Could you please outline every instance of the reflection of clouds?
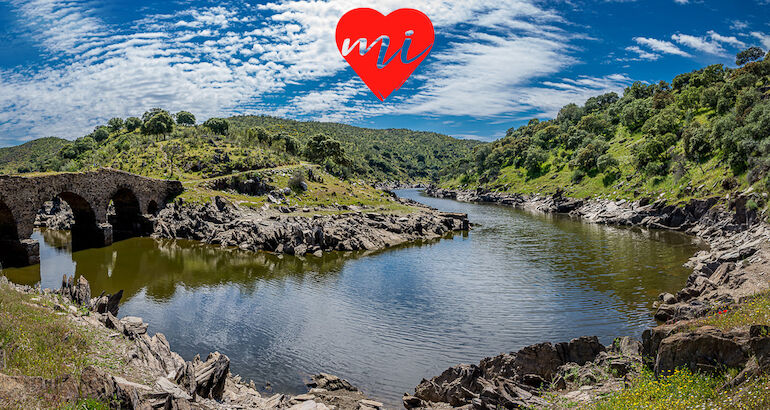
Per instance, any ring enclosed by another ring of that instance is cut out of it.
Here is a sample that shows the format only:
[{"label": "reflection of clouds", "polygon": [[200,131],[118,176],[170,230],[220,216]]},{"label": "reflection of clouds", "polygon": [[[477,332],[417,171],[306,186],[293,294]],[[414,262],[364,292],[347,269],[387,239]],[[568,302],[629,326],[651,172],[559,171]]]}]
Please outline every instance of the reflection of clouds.
[{"label": "reflection of clouds", "polygon": [[140,238],[119,242],[107,248],[81,251],[71,257],[96,291],[126,289],[126,299],[119,314],[142,316],[151,326],[149,331],[166,333],[173,348],[188,359],[217,349],[231,357],[233,372],[261,383],[269,380],[278,391],[303,391],[302,376],[323,370],[342,375],[375,397],[397,404],[402,393],[411,389],[424,377],[432,376],[457,363],[475,362],[486,356],[547,340],[561,341],[584,335],[597,335],[607,344],[616,335],[634,335],[653,322],[647,305],[660,290],[680,289],[688,273],[680,265],[695,251],[688,238],[678,234],[585,224],[565,218],[524,212],[501,206],[479,205],[420,197],[413,190],[398,193],[444,210],[467,213],[476,226],[468,235],[380,252],[350,254],[330,253],[321,258],[300,258],[219,248],[190,241]]}]

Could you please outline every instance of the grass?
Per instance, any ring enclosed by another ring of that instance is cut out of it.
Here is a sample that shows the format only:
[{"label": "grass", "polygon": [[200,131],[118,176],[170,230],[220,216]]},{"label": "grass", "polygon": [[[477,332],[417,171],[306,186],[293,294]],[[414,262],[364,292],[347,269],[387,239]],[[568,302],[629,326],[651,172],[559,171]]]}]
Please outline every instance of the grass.
[{"label": "grass", "polygon": [[713,326],[724,330],[753,325],[770,325],[770,292],[765,292],[753,296],[752,298],[740,304],[721,310],[714,314],[701,319],[696,322],[699,326],[706,325]]},{"label": "grass", "polygon": [[[382,212],[405,213],[413,211],[412,207],[406,206],[394,201],[385,193],[370,186],[362,181],[342,180],[320,170],[320,167],[305,163],[299,165],[288,165],[265,170],[247,172],[233,175],[247,174],[252,177],[269,178],[269,183],[277,188],[284,188],[289,186],[289,181],[297,170],[307,174],[307,169],[313,167],[315,173],[322,176],[323,182],[316,182],[306,178],[308,190],[304,192],[292,191],[280,205],[297,208],[294,214],[310,216],[302,211],[304,207],[314,214],[343,213],[350,211],[333,209],[337,206],[351,206],[366,207],[371,210]],[[183,201],[194,204],[200,204],[209,203],[214,196],[221,196],[239,205],[258,209],[268,202],[267,195],[255,196],[246,195],[232,191],[220,191],[207,188],[212,179],[199,179],[199,180],[184,182],[186,191],[179,196]],[[318,211],[312,209],[316,207],[322,209]],[[271,207],[278,206],[271,203]]]},{"label": "grass", "polygon": [[686,369],[678,369],[668,376],[656,379],[652,371],[644,369],[638,377],[630,381],[624,389],[606,396],[588,407],[593,410],[636,409],[662,410],[667,409],[765,409],[770,408],[770,377],[764,376],[749,380],[738,388],[722,389],[725,382],[736,375],[738,371],[732,371],[725,375],[710,375],[692,372]]},{"label": "grass", "polygon": [[[50,380],[67,375],[78,381],[84,368],[93,365],[115,375],[142,382],[133,376],[126,360],[118,351],[126,349],[129,342],[121,338],[114,339],[105,331],[76,323],[69,316],[51,309],[54,304],[63,302],[58,294],[52,301],[49,297],[19,293],[5,284],[0,284],[0,370],[4,375],[39,377]],[[58,408],[72,410],[98,410],[110,408],[107,404],[95,399],[84,398],[75,403],[68,403],[45,392],[43,398],[32,392],[19,392],[19,397],[0,397],[0,408]],[[80,309],[79,314],[87,313]]]},{"label": "grass", "polygon": [[89,398],[81,400],[74,404],[70,403],[65,404],[58,409],[62,410],[106,410],[110,409],[110,405],[101,401]]},{"label": "grass", "polygon": [[4,355],[4,365],[3,372],[10,375],[38,376],[46,378],[53,378],[65,374],[71,374],[79,377],[82,370],[89,364],[88,355],[92,348],[92,340],[86,331],[75,326],[55,313],[30,303],[30,296],[18,293],[4,286],[0,286],[0,347]]},{"label": "grass", "polygon": [[668,376],[656,379],[651,371],[646,369],[624,389],[609,395],[591,406],[592,410],[629,409],[691,409],[706,405],[720,396],[719,388],[724,384],[725,378],[720,376],[712,376],[690,372],[685,369],[678,369]]}]

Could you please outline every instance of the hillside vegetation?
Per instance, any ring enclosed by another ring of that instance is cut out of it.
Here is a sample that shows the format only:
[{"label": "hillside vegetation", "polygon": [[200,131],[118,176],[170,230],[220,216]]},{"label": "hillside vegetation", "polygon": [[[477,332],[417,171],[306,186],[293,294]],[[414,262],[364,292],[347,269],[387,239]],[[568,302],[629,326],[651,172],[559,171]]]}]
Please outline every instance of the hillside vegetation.
[{"label": "hillside vegetation", "polygon": [[17,172],[28,172],[49,169],[55,165],[50,162],[55,160],[56,154],[66,145],[71,144],[71,142],[64,139],[52,137],[47,137],[34,140],[21,145],[4,148],[0,148],[0,173]]},{"label": "hillside vegetation", "polygon": [[450,166],[444,181],[446,186],[457,188],[484,187],[497,190],[524,193],[553,193],[560,191],[572,197],[600,196],[614,198],[660,197],[672,202],[708,195],[722,195],[741,188],[770,191],[770,54],[761,61],[739,61],[743,66],[736,69],[715,65],[676,76],[670,84],[664,81],[649,85],[637,82],[626,88],[622,96],[612,93],[589,98],[582,107],[572,103],[563,107],[556,118],[547,121],[531,120],[527,125],[510,129],[504,138],[476,148],[473,154]]},{"label": "hillside vegetation", "polygon": [[340,178],[361,177],[369,181],[388,180],[436,180],[443,165],[470,154],[478,142],[459,140],[440,134],[399,129],[376,130],[331,123],[302,122],[269,117],[242,116],[226,119],[212,118],[201,125],[195,125],[195,117],[186,111],[175,114],[157,108],[144,113],[143,118],[132,117],[127,119],[115,118],[105,125],[96,127],[93,132],[72,142],[56,138],[39,139],[20,146],[0,149],[0,174],[57,171],[78,171],[107,166],[147,176],[191,180],[216,177],[241,172],[294,164],[306,161],[323,166],[326,171]]}]

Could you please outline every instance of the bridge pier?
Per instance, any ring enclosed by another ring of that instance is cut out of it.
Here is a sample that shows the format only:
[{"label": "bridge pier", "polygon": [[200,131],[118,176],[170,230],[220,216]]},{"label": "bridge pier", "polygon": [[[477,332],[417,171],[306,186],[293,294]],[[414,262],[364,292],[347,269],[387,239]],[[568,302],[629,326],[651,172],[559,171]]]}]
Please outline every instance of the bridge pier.
[{"label": "bridge pier", "polygon": [[0,266],[5,267],[19,267],[37,264],[40,260],[40,249],[38,241],[33,239],[26,239],[24,240],[4,240],[0,241],[0,249],[2,249],[2,254],[0,254]]}]

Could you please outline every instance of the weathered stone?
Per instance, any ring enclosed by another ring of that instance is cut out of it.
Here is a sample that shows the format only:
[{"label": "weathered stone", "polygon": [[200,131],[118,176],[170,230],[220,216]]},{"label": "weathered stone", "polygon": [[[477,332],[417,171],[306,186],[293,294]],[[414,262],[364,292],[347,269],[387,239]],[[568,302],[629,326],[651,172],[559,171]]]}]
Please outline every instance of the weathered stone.
[{"label": "weathered stone", "polygon": [[734,335],[710,326],[703,326],[693,331],[674,334],[663,339],[660,344],[654,369],[656,375],[666,374],[679,367],[686,366],[692,371],[709,372],[715,372],[730,368],[735,368],[743,366],[748,358],[741,346],[741,342]]},{"label": "weathered stone", "polygon": [[141,318],[137,317],[130,316],[126,316],[120,320],[124,330],[124,334],[130,338],[134,339],[142,335],[146,334],[148,324],[144,323]]},{"label": "weathered stone", "polygon": [[[49,201],[58,196],[68,204],[74,214],[74,224],[71,226],[74,244],[86,246],[103,246],[112,242],[113,227],[116,232],[120,232],[127,218],[136,218],[164,204],[170,198],[182,192],[182,184],[178,181],[166,181],[142,177],[118,170],[102,169],[102,170],[78,173],[64,173],[29,177],[0,175],[0,210],[7,209],[8,213],[0,211],[0,224],[13,226],[15,235],[0,247],[0,262],[4,267],[25,265],[40,257],[32,254],[37,248],[23,245],[31,237],[38,211]],[[115,204],[117,212],[116,227],[111,226],[107,213],[110,200]]]},{"label": "weathered stone", "polygon": [[320,373],[313,376],[312,381],[306,384],[310,388],[318,388],[330,391],[344,390],[349,391],[356,391],[358,390],[347,381],[336,376],[324,373]]},{"label": "weathered stone", "polygon": [[203,398],[221,399],[223,394],[226,380],[229,371],[230,363],[230,359],[225,355],[215,352],[210,354],[205,362],[195,368],[196,393]]}]

